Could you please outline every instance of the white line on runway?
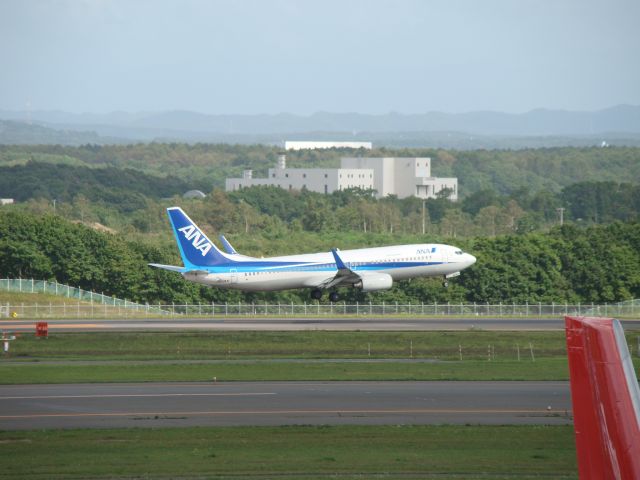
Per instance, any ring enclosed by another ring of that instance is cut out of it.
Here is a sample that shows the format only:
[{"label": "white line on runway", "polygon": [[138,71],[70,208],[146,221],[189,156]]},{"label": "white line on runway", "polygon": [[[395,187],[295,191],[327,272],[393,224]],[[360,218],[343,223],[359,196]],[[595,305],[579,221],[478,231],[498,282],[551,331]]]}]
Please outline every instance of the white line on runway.
[{"label": "white line on runway", "polygon": [[255,393],[178,393],[156,394],[115,394],[93,395],[59,395],[37,396],[14,396],[0,397],[0,400],[34,399],[60,399],[83,398],[109,398],[132,397],[174,397],[207,396],[232,396],[236,397],[245,396],[257,396],[278,395],[274,392],[257,392]]},{"label": "white line on runway", "polygon": [[474,414],[501,414],[525,416],[540,416],[545,417],[571,414],[571,411],[561,410],[527,409],[399,409],[333,409],[327,410],[319,409],[317,410],[258,410],[236,411],[197,411],[153,412],[128,412],[64,413],[44,413],[28,414],[0,415],[0,419],[48,418],[55,417],[114,417],[137,416],[225,416],[248,415],[305,415],[316,414],[351,415],[418,414],[459,414],[463,415]]}]

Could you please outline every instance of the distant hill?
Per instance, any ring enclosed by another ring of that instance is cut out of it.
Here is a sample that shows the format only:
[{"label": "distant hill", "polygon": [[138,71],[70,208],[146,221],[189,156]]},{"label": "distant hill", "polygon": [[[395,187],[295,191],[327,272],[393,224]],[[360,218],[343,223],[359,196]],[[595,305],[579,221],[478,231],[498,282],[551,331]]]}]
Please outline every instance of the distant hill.
[{"label": "distant hill", "polygon": [[211,115],[187,111],[93,114],[74,114],[62,112],[38,111],[29,114],[33,121],[39,123],[30,129],[18,121],[26,117],[25,112],[0,111],[0,117],[14,122],[3,122],[5,133],[0,132],[0,143],[58,143],[72,145],[83,143],[103,144],[142,141],[164,141],[222,143],[258,143],[277,144],[286,139],[319,139],[328,138],[336,140],[361,139],[371,140],[379,146],[419,146],[463,149],[484,148],[519,148],[575,145],[582,146],[598,144],[602,141],[619,145],[640,145],[640,106],[621,105],[593,112],[582,112],[540,109],[518,114],[485,111],[454,114],[435,112],[420,114],[406,114],[392,113],[381,115],[319,112],[309,116],[288,114],[264,115]]},{"label": "distant hill", "polygon": [[102,137],[94,131],[87,131],[73,128],[65,129],[59,129],[51,128],[36,124],[31,124],[24,122],[9,120],[0,120],[0,144],[26,145],[43,144],[55,144],[75,146],[90,144],[107,144],[122,143],[125,141],[114,138]]},{"label": "distant hill", "polygon": [[21,201],[25,201],[34,198],[56,199],[61,201],[70,202],[79,194],[94,202],[112,205],[122,212],[129,212],[146,206],[145,197],[157,199],[179,195],[189,190],[189,183],[173,176],[162,177],[149,175],[133,169],[111,167],[93,168],[82,166],[30,161],[23,165],[0,166],[0,190],[3,196]]}]

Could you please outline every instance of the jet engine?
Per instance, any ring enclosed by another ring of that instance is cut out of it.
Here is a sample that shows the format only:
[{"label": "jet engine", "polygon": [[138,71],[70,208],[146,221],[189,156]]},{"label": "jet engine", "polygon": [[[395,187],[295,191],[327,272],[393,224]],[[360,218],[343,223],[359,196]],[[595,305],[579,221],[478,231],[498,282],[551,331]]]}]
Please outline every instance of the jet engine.
[{"label": "jet engine", "polygon": [[354,287],[361,288],[363,292],[375,291],[382,290],[391,289],[393,282],[393,278],[389,274],[383,273],[374,273],[366,274],[358,273],[362,276],[360,280],[354,284]]}]

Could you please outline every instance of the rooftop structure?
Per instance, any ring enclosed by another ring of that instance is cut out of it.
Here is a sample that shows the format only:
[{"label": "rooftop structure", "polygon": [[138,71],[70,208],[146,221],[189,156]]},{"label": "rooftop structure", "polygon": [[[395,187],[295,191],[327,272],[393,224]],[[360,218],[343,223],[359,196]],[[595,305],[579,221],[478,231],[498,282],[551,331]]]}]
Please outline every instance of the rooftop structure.
[{"label": "rooftop structure", "polygon": [[341,159],[341,168],[320,169],[310,168],[286,168],[286,156],[280,153],[276,168],[269,169],[267,178],[253,178],[252,170],[245,170],[242,178],[226,178],[226,191],[232,191],[256,185],[276,186],[289,190],[300,190],[304,188],[311,191],[329,194],[337,190],[342,190],[350,188],[374,189],[378,198],[395,195],[399,198],[414,196],[420,198],[437,198],[439,193],[446,189],[450,200],[458,200],[457,178],[431,177],[431,159],[426,157],[407,158],[403,157],[347,157]]},{"label": "rooftop structure", "polygon": [[361,148],[368,149],[372,149],[372,143],[368,142],[325,141],[285,141],[285,150],[321,149],[338,148],[350,148],[357,149]]}]

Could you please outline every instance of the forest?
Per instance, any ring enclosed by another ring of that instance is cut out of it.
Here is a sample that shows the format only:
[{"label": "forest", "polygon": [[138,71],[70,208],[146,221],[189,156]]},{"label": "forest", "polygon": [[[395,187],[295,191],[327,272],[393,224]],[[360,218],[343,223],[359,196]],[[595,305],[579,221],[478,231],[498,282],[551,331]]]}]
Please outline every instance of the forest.
[{"label": "forest", "polygon": [[[266,169],[276,161],[277,148],[268,146],[142,144],[122,146],[0,146],[0,197],[16,198],[17,204],[0,207],[0,266],[3,275],[49,279],[142,302],[279,301],[307,300],[307,291],[249,294],[200,287],[181,280],[179,275],[147,268],[146,262],[180,263],[164,209],[175,204],[184,208],[213,239],[223,232],[242,253],[260,256],[397,244],[441,242],[459,246],[478,256],[478,263],[444,289],[437,279],[418,279],[395,286],[391,291],[364,295],[358,291],[345,291],[348,300],[451,302],[611,302],[640,297],[639,219],[640,215],[640,148],[561,148],[521,151],[381,150],[357,154],[431,156],[435,175],[459,175],[461,199],[453,203],[446,198],[422,199],[375,198],[373,192],[353,189],[326,195],[303,190],[291,192],[272,187],[256,187],[234,192],[220,190],[220,179],[246,168]],[[295,152],[288,156],[289,166],[336,166],[344,150]],[[200,200],[181,198],[185,191],[198,187],[208,195]]]},{"label": "forest", "polygon": [[[397,284],[389,291],[365,294],[355,289],[345,290],[343,297],[348,301],[427,302],[570,302],[614,302],[640,297],[640,223],[615,223],[581,228],[567,225],[555,228],[548,232],[459,240],[457,245],[475,254],[479,261],[444,289],[440,279],[415,279]],[[141,240],[97,231],[54,215],[35,215],[17,211],[1,211],[0,216],[0,269],[6,277],[49,279],[143,303],[250,301],[306,301],[308,292],[294,291],[275,293],[242,293],[198,286],[185,281],[177,274],[150,268],[147,263],[179,264],[177,249],[171,242],[159,247]],[[328,235],[319,236],[310,232],[299,232],[286,240],[294,248],[304,244],[304,250],[329,250],[339,237]],[[248,246],[239,241],[235,246],[245,252]],[[416,240],[411,237],[402,237],[403,241]],[[377,236],[378,241],[390,239]]]}]

